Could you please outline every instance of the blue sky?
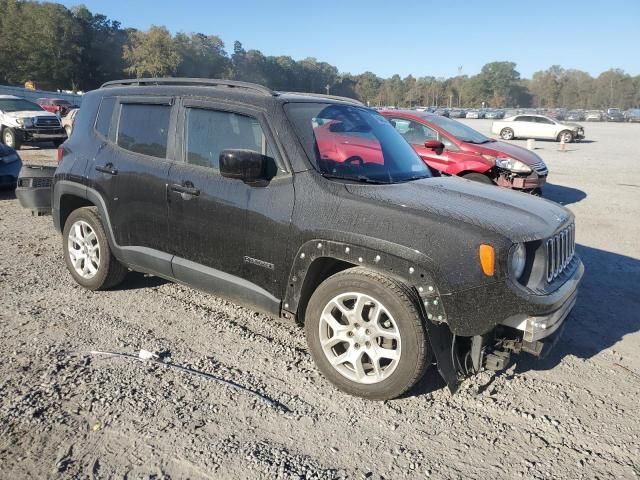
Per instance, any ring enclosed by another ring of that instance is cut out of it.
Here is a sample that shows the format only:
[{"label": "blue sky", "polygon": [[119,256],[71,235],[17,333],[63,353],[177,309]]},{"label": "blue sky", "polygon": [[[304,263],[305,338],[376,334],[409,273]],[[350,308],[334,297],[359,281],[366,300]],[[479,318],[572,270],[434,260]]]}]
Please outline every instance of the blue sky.
[{"label": "blue sky", "polygon": [[201,0],[98,0],[61,1],[66,7],[84,3],[93,13],[102,13],[128,27],[146,29],[153,24],[167,26],[171,32],[198,32],[218,35],[225,43],[227,51],[231,51],[235,40],[241,40],[245,49],[255,48],[267,55],[288,55],[297,60],[311,56],[337,66],[341,72],[360,73],[368,70],[384,77],[397,73],[401,75],[448,77],[456,75],[461,65],[463,74],[475,75],[485,63],[497,60],[514,61],[523,77],[529,77],[536,71],[558,64],[566,68],[577,68],[595,75],[612,67],[621,68],[631,75],[640,75],[640,0],[523,1],[517,0],[405,0],[401,1],[379,0],[268,1],[250,0],[231,1]]}]

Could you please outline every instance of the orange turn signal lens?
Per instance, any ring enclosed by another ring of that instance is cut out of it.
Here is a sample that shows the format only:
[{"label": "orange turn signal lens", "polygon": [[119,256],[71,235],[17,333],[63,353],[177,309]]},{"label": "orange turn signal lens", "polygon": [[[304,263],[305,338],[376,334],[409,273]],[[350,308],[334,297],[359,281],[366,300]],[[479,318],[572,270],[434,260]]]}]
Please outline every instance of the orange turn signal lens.
[{"label": "orange turn signal lens", "polygon": [[494,248],[490,245],[485,244],[481,244],[479,248],[479,253],[480,261],[484,274],[488,276],[493,276],[495,272],[495,253]]}]

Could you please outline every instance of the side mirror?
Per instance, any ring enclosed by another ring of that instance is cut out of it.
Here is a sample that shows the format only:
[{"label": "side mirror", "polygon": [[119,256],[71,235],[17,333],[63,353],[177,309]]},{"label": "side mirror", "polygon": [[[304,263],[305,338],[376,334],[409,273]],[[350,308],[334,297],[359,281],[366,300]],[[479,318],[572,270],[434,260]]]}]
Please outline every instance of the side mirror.
[{"label": "side mirror", "polygon": [[252,150],[236,149],[228,149],[221,152],[219,158],[219,164],[220,172],[223,177],[240,180],[248,184],[262,184],[266,185],[277,173],[277,167],[273,158],[261,154]]},{"label": "side mirror", "polygon": [[427,140],[424,144],[426,148],[433,150],[436,154],[441,155],[445,147],[443,143],[437,140],[430,139],[432,140]]}]

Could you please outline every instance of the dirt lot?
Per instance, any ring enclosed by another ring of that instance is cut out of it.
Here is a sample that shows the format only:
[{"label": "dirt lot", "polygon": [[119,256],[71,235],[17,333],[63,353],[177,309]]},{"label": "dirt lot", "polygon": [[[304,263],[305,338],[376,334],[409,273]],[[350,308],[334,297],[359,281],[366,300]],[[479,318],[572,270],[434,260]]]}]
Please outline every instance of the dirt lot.
[{"label": "dirt lot", "polygon": [[[335,390],[315,371],[299,328],[191,289],[134,273],[120,289],[92,294],[75,285],[63,264],[60,238],[54,231],[50,217],[31,217],[21,209],[11,192],[0,195],[0,359],[0,477],[8,479],[33,478],[496,478],[639,478],[640,470],[640,125],[585,124],[588,141],[567,146],[567,152],[559,152],[556,142],[538,142],[539,151],[550,167],[550,182],[544,195],[565,204],[576,213],[578,249],[587,270],[579,301],[555,350],[543,362],[523,357],[506,372],[494,377],[486,372],[466,382],[458,394],[451,396],[433,371],[404,399],[381,403],[351,398]],[[208,379],[172,369],[126,359],[91,356],[88,351],[99,350],[136,354],[139,349],[168,352],[172,362],[227,379],[267,396],[275,405]],[[53,160],[54,150],[21,150],[25,162]],[[491,121],[466,121],[487,134]]]}]

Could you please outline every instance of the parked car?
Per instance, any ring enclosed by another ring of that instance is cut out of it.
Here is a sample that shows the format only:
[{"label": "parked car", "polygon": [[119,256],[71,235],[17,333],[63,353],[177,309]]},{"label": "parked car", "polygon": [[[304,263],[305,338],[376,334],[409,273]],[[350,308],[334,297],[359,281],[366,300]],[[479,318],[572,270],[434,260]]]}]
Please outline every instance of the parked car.
[{"label": "parked car", "polygon": [[[544,345],[548,349],[574,305],[584,267],[575,252],[574,215],[556,203],[454,177],[435,177],[412,148],[382,115],[353,100],[310,94],[274,92],[262,86],[231,81],[168,78],[115,81],[85,95],[72,137],[59,149],[60,159],[49,198],[55,228],[62,234],[63,259],[74,281],[91,291],[117,287],[131,268],[177,281],[303,324],[311,356],[325,376],[343,391],[371,399],[390,399],[402,394],[421,378],[434,359],[449,388],[455,391],[462,377],[485,368],[504,369],[512,352],[540,353]],[[345,139],[364,142],[357,159],[334,157]],[[333,142],[317,143],[324,133],[335,135]],[[29,199],[28,190],[21,191],[20,200]]]},{"label": "parked car", "polygon": [[631,109],[626,112],[626,120],[631,123],[640,122],[640,109]]},{"label": "parked car", "polygon": [[467,111],[466,116],[465,118],[472,119],[477,119],[484,118],[484,114],[485,113],[480,110],[476,109],[472,109],[472,110]]},{"label": "parked car", "polygon": [[518,115],[499,121],[494,121],[491,128],[491,132],[498,135],[505,140],[510,140],[518,138],[551,139],[568,143],[584,138],[584,129],[581,125],[577,124],[559,121],[546,116],[528,114],[530,115]]},{"label": "parked car", "polygon": [[1,137],[4,144],[13,148],[19,150],[22,144],[46,141],[53,142],[56,147],[65,141],[67,137],[56,114],[43,110],[39,105],[19,97],[10,95],[0,95],[0,123]]},{"label": "parked car", "polygon": [[616,108],[609,108],[606,113],[605,120],[611,122],[624,122],[625,118],[623,114],[620,109]]},{"label": "parked car", "polygon": [[11,147],[0,144],[0,188],[15,188],[20,170],[22,166],[21,160],[17,152]]},{"label": "parked car", "polygon": [[566,122],[567,121],[584,121],[585,117],[584,112],[580,111],[568,111],[565,117]]},{"label": "parked car", "polygon": [[63,117],[70,111],[79,107],[66,100],[55,98],[40,98],[35,102],[39,105],[45,110]]},{"label": "parked car", "polygon": [[566,114],[566,110],[564,109],[552,109],[541,112],[539,113],[557,121],[561,121],[565,119]]},{"label": "parked car", "polygon": [[502,119],[504,118],[505,114],[504,110],[496,109],[486,110],[485,117],[487,119]]},{"label": "parked car", "polygon": [[449,109],[445,108],[436,108],[433,113],[434,113],[437,115],[443,116],[445,117],[449,117]]},{"label": "parked car", "polygon": [[585,118],[586,121],[602,121],[603,119],[603,112],[596,110],[589,110],[591,111],[587,111]]},{"label": "parked car", "polygon": [[449,111],[449,117],[452,118],[465,118],[466,112],[465,110],[454,108]]},{"label": "parked car", "polygon": [[75,119],[79,110],[80,109],[76,108],[69,111],[66,116],[62,117],[61,123],[66,133],[67,137],[70,137],[72,133],[74,124],[75,123]]},{"label": "parked car", "polygon": [[411,145],[430,168],[442,174],[459,176],[480,182],[539,194],[547,178],[548,170],[543,160],[536,153],[515,145],[497,141],[488,137],[460,122],[439,116],[409,111],[383,111],[382,113]]}]

